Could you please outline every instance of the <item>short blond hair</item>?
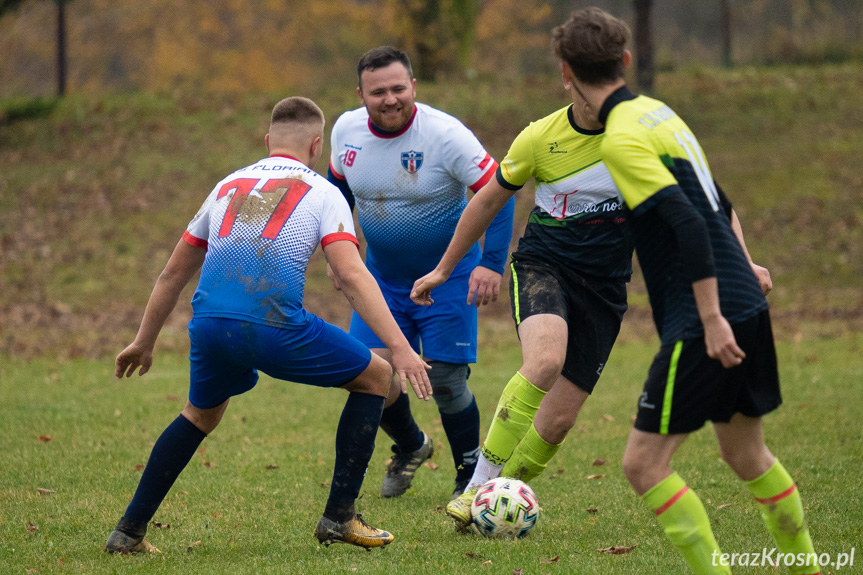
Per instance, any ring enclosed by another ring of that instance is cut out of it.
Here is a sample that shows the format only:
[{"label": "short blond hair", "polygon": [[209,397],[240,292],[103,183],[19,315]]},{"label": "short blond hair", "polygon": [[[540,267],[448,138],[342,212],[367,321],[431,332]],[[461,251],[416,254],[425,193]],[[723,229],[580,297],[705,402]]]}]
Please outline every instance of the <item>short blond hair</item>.
[{"label": "short blond hair", "polygon": [[277,103],[273,109],[270,124],[271,127],[276,124],[308,124],[314,122],[322,125],[326,122],[324,115],[320,108],[311,99],[299,96],[295,96],[286,98]]}]

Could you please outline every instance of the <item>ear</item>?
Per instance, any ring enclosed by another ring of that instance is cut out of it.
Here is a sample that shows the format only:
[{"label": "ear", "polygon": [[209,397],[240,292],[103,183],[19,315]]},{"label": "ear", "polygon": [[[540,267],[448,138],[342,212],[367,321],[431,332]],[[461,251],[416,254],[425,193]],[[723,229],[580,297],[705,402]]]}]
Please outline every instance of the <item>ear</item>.
[{"label": "ear", "polygon": [[270,145],[269,138],[269,134],[268,132],[265,136],[265,144],[268,154],[270,153]]},{"label": "ear", "polygon": [[564,89],[568,91],[572,89],[572,82],[573,74],[570,66],[565,61],[561,61],[560,65],[563,84]]},{"label": "ear", "polygon": [[316,160],[320,157],[322,153],[323,143],[323,138],[320,136],[315,136],[312,140],[309,146],[309,152],[310,158]]},{"label": "ear", "polygon": [[363,105],[365,105],[363,94],[361,86],[358,86],[357,89],[357,93],[360,100]]},{"label": "ear", "polygon": [[624,68],[626,68],[630,65],[632,56],[632,53],[628,50],[624,50],[623,56],[623,60]]}]

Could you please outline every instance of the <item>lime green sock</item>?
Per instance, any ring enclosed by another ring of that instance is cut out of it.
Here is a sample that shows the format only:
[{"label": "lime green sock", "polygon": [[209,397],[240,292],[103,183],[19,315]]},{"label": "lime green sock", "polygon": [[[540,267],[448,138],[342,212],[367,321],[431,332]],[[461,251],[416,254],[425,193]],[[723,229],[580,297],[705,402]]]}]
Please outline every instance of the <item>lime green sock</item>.
[{"label": "lime green sock", "polygon": [[777,459],[769,470],[756,479],[745,483],[758,502],[764,523],[776,542],[778,550],[784,554],[802,555],[810,559],[807,566],[805,559],[802,566],[796,563],[789,568],[792,574],[799,575],[819,573],[820,569],[808,529],[805,523],[801,497],[790,475]]},{"label": "lime green sock", "polygon": [[501,475],[505,477],[513,477],[528,482],[542,473],[546,468],[548,463],[555,454],[562,443],[554,445],[547,442],[539,435],[533,422],[524,437],[517,445],[512,455],[503,468]]},{"label": "lime green sock", "polygon": [[533,385],[517,371],[507,385],[502,393],[481,453],[493,464],[502,465],[510,458],[516,446],[526,433],[533,421],[535,415],[546,392]]},{"label": "lime green sock", "polygon": [[731,574],[730,567],[721,565],[721,553],[711,529],[709,520],[703,505],[695,492],[691,490],[677,473],[674,473],[650,489],[642,498],[653,511],[671,543],[678,549],[694,573],[700,575]]}]

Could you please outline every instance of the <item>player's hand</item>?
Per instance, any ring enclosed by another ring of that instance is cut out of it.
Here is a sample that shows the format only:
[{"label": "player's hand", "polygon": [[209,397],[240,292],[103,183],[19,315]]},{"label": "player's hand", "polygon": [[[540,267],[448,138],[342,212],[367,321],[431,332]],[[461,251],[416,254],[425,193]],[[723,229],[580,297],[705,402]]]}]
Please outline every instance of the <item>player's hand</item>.
[{"label": "player's hand", "polygon": [[416,395],[419,399],[428,400],[432,394],[431,384],[427,372],[431,368],[414,350],[409,347],[403,350],[393,351],[392,362],[395,372],[399,379],[402,393],[407,393],[407,383],[410,383]]},{"label": "player's hand", "polygon": [[139,376],[141,376],[148,372],[153,362],[153,352],[152,348],[145,348],[133,342],[122,351],[115,359],[115,376],[119,378],[132,376],[136,369],[140,367]]},{"label": "player's hand", "polygon": [[342,291],[338,280],[329,263],[327,263],[326,268],[326,272],[327,276],[331,282],[335,290]]},{"label": "player's hand", "polygon": [[710,358],[719,360],[725,368],[729,368],[734,367],[740,364],[747,355],[738,345],[730,325],[723,316],[719,315],[709,321],[704,323],[705,339],[705,343],[707,354]]},{"label": "player's hand", "polygon": [[502,275],[499,273],[483,266],[476,266],[472,272],[469,279],[469,288],[467,296],[467,304],[477,306],[486,305],[498,299],[499,292]]},{"label": "player's hand", "polygon": [[758,281],[764,295],[766,296],[773,288],[772,280],[768,269],[754,263],[750,263],[752,269]]},{"label": "player's hand", "polygon": [[416,280],[410,295],[411,300],[418,305],[427,306],[431,305],[434,301],[431,297],[430,292],[437,287],[441,285],[447,280],[449,275],[442,272],[436,268],[432,272]]}]

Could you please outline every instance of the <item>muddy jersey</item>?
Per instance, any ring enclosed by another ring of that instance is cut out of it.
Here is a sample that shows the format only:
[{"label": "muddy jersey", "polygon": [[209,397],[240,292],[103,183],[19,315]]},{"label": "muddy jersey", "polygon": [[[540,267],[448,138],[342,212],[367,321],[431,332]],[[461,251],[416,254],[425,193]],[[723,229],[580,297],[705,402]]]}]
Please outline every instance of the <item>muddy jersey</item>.
[{"label": "muddy jersey", "polygon": [[347,240],[357,244],[351,212],[341,192],[322,177],[296,159],[282,156],[273,156],[236,171],[217,184],[187,228],[183,237],[190,244],[207,249],[199,283],[192,300],[194,316],[231,318],[275,326],[298,325],[309,320],[302,306],[306,266],[319,243],[322,247],[334,241]]},{"label": "muddy jersey", "polygon": [[601,111],[601,119],[606,119],[606,135],[602,145],[602,155],[631,213],[630,221],[657,328],[663,343],[699,337],[704,333],[687,271],[683,269],[674,230],[652,209],[664,198],[680,189],[706,223],[714,259],[722,315],[733,325],[753,317],[768,307],[757,280],[734,232],[721,193],[717,188],[702,148],[688,126],[670,107],[658,100],[633,94],[623,86],[608,98]]},{"label": "muddy jersey", "polygon": [[[458,221],[467,203],[467,188],[477,192],[493,175],[497,164],[470,130],[453,116],[417,102],[412,119],[398,132],[382,132],[370,122],[368,112],[364,107],[344,113],[336,122],[332,130],[330,176],[346,183],[356,202],[359,223],[367,243],[366,263],[375,276],[394,286],[412,286],[415,280],[429,272],[436,266],[449,244]],[[503,210],[487,230],[483,253],[475,244],[453,271],[454,277],[469,272],[478,264],[503,273],[512,232],[512,210]]]},{"label": "muddy jersey", "polygon": [[497,171],[498,182],[507,189],[519,191],[533,176],[536,185],[535,204],[523,236],[519,242],[516,258],[539,259],[552,265],[566,267],[581,275],[628,281],[631,275],[632,242],[617,188],[600,156],[600,147],[604,130],[584,130],[575,123],[570,105],[531,124],[518,135]]}]

